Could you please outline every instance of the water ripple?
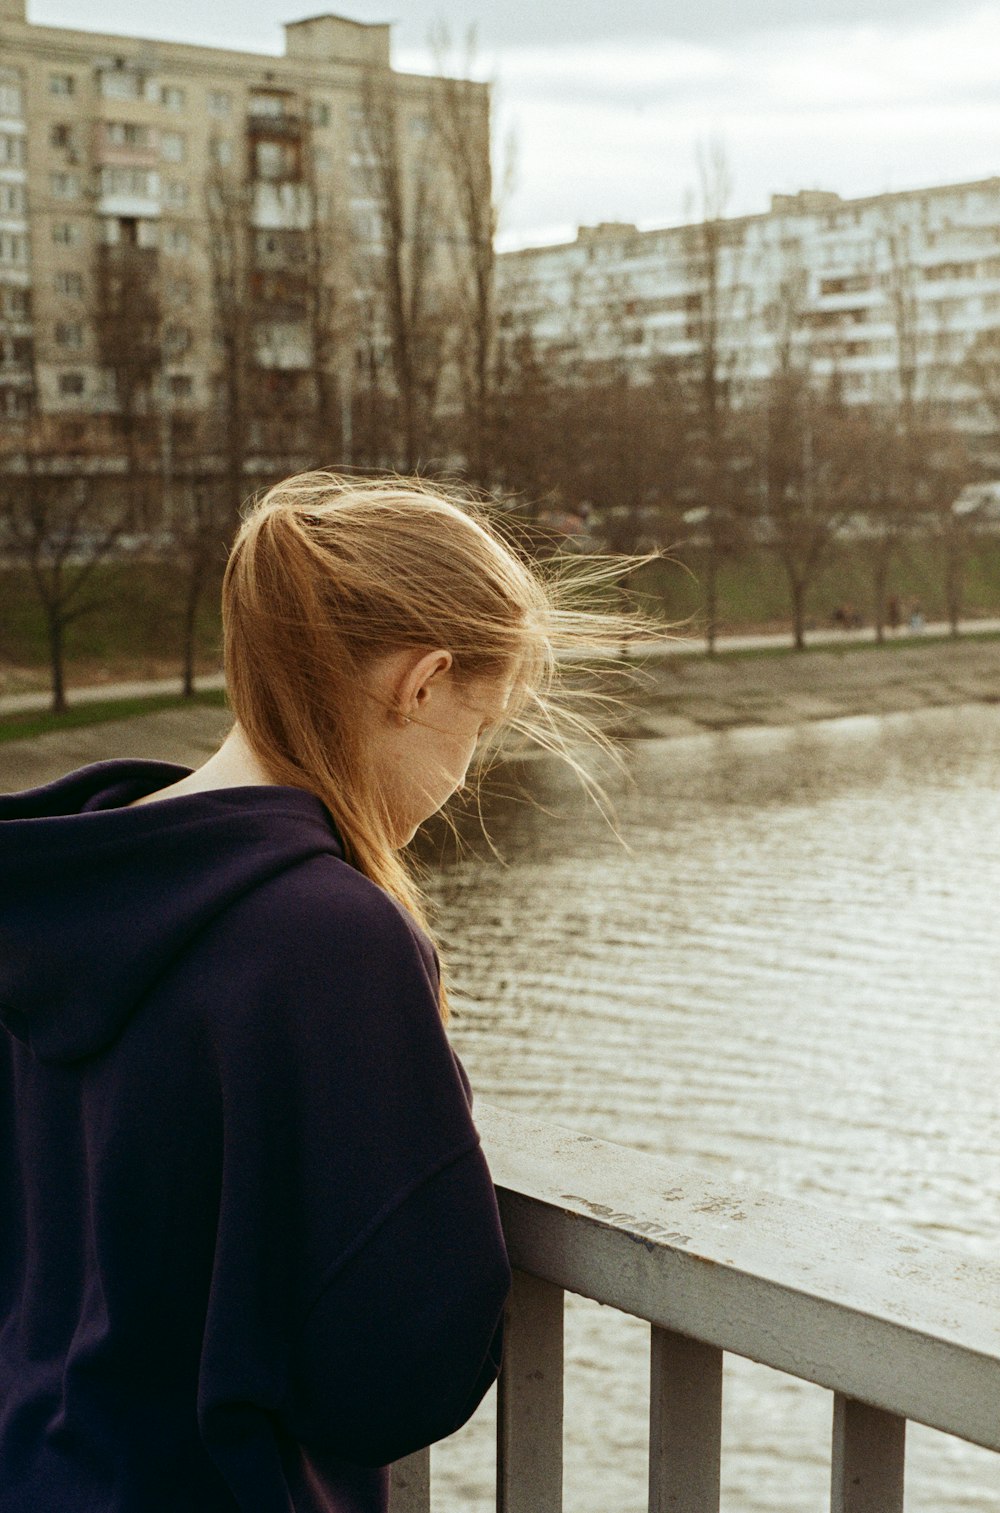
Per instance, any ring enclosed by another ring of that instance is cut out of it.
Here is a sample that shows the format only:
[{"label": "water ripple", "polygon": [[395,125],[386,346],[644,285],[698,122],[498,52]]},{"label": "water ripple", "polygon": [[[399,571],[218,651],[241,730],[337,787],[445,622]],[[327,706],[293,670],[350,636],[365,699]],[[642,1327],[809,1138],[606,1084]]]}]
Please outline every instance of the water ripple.
[{"label": "water ripple", "polygon": [[[630,754],[631,783],[614,791],[624,849],[559,769],[540,761],[520,772],[548,813],[523,803],[487,805],[490,830],[505,861],[469,854],[438,869],[431,884],[456,991],[455,1037],[480,1098],[649,1151],[703,1163],[715,1178],[803,1198],[980,1254],[994,1253],[1000,1237],[1000,994],[1000,938],[995,919],[1000,887],[1000,710],[971,708],[638,744]],[[574,1299],[568,1310],[567,1503],[579,1513],[639,1513],[644,1503],[645,1327]],[[727,1362],[724,1513],[796,1513],[828,1505],[829,1396],[744,1362]],[[907,1513],[1000,1513],[1000,1459],[916,1428],[910,1434]],[[488,1427],[481,1418],[435,1454],[442,1509],[487,1509]]]}]

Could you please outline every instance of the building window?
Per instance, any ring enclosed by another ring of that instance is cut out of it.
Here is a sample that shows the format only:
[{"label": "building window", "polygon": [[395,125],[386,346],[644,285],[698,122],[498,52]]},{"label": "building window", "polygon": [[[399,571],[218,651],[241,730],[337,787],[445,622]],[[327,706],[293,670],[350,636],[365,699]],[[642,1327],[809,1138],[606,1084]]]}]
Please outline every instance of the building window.
[{"label": "building window", "polygon": [[67,74],[52,74],[49,78],[49,91],[51,95],[66,96],[72,96],[75,92],[75,76]]},{"label": "building window", "polygon": [[185,160],[185,138],[180,132],[167,131],[161,135],[161,154],[164,160],[173,163],[179,163]]},{"label": "building window", "polygon": [[57,293],[74,298],[83,298],[83,278],[81,273],[74,271],[58,271],[54,276],[54,286]]},{"label": "building window", "polygon": [[0,167],[23,168],[26,162],[25,139],[22,135],[0,134]]},{"label": "building window", "polygon": [[126,100],[137,100],[143,98],[143,81],[139,74],[128,69],[123,68],[102,71],[99,77],[99,90],[103,98]]},{"label": "building window", "polygon": [[233,144],[231,140],[224,138],[214,138],[210,140],[209,148],[211,160],[216,166],[225,167],[230,166],[233,160]]},{"label": "building window", "polygon": [[211,114],[221,117],[226,117],[231,114],[232,104],[232,96],[228,91],[209,91],[208,98],[208,109]]},{"label": "building window", "polygon": [[12,320],[26,320],[30,318],[30,312],[31,308],[29,291],[21,287],[8,285],[0,287],[0,309],[5,317]]},{"label": "building window", "polygon": [[80,181],[78,175],[71,173],[58,172],[50,174],[50,190],[53,197],[61,199],[74,199],[79,197],[80,189]]},{"label": "building window", "polygon": [[26,190],[23,184],[0,183],[0,214],[11,216],[24,216],[27,212],[27,199]]},{"label": "building window", "polygon": [[170,227],[165,234],[165,246],[168,253],[184,255],[191,251],[191,236],[187,229],[180,227]]},{"label": "building window", "polygon": [[82,396],[85,391],[85,383],[84,374],[77,372],[65,372],[59,375],[58,385],[59,393],[64,396]]},{"label": "building window", "polygon": [[52,242],[61,245],[78,245],[81,238],[81,227],[75,223],[57,222],[52,225]]},{"label": "building window", "polygon": [[249,109],[251,115],[257,117],[282,118],[285,114],[285,98],[281,95],[260,93],[262,94],[252,94],[250,98]]},{"label": "building window", "polygon": [[412,137],[420,139],[429,137],[431,129],[430,117],[421,114],[412,116],[409,122],[409,130]]},{"label": "building window", "polygon": [[151,146],[151,133],[148,127],[137,123],[116,121],[106,123],[104,128],[107,141],[111,146],[145,150]]},{"label": "building window", "polygon": [[168,381],[170,396],[175,399],[191,399],[193,392],[193,378],[186,374],[171,374]]},{"label": "building window", "polygon": [[0,231],[0,263],[10,266],[24,266],[27,262],[27,240],[23,235]]},{"label": "building window", "polygon": [[366,200],[374,197],[375,191],[375,176],[373,166],[368,164],[360,163],[352,163],[349,168],[349,185],[352,195],[359,199]]},{"label": "building window", "polygon": [[77,322],[57,322],[55,328],[55,338],[57,345],[74,349],[80,349],[83,345],[83,332],[82,325]]},{"label": "building window", "polygon": [[318,127],[329,127],[331,120],[331,107],[327,101],[315,100],[310,103],[309,110],[309,120],[312,125]]},{"label": "building window", "polygon": [[4,78],[0,78],[0,117],[11,118],[21,118],[23,114],[23,96],[20,84],[16,80],[16,74],[13,78],[9,75]]},{"label": "building window", "polygon": [[370,155],[373,149],[372,133],[366,111],[364,107],[356,105],[348,107],[348,117],[350,133],[350,144],[353,152],[364,155]]},{"label": "building window", "polygon": [[161,102],[164,107],[173,111],[183,111],[186,103],[186,94],[184,89],[174,86],[163,86],[161,90]]},{"label": "building window", "polygon": [[189,197],[188,185],[182,181],[170,180],[165,184],[164,195],[164,202],[167,207],[173,210],[184,209],[188,205]]},{"label": "building window", "polygon": [[255,148],[256,178],[263,180],[278,180],[294,176],[296,169],[296,159],[294,150],[290,144],[268,141],[258,141]]},{"label": "building window", "polygon": [[145,199],[155,199],[159,192],[159,174],[142,169],[119,167],[103,167],[100,171],[100,193],[105,196],[127,196]]},{"label": "building window", "polygon": [[164,331],[164,348],[170,355],[178,355],[187,351],[192,343],[192,337],[190,329],[182,325],[168,325]]},{"label": "building window", "polygon": [[72,148],[73,139],[71,126],[65,123],[53,123],[50,127],[49,138],[50,146],[62,149]]}]

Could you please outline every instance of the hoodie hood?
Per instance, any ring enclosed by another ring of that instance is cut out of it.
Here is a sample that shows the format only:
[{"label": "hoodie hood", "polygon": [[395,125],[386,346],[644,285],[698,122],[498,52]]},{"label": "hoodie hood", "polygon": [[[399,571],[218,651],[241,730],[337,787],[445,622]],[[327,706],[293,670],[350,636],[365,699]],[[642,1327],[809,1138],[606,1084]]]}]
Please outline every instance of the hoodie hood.
[{"label": "hoodie hood", "polygon": [[283,871],[321,854],[344,859],[330,813],[315,795],[289,786],[265,785],[218,789],[127,808],[134,800],[177,782],[192,769],[158,761],[115,760],[95,763],[43,787],[0,797],[0,1023],[44,1062],[72,1062],[110,1047],[154,984],[205,927],[239,897]]}]

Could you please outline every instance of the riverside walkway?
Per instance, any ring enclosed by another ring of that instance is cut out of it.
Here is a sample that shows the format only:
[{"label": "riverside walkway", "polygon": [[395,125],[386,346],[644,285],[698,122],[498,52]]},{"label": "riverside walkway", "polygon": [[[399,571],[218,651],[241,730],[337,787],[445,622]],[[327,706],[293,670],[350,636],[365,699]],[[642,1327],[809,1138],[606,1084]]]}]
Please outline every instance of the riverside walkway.
[{"label": "riverside walkway", "polygon": [[[182,693],[180,677],[167,678],[110,682],[69,688],[67,695],[70,704],[115,700]],[[716,650],[724,658],[727,653],[792,651],[788,632],[719,636]],[[826,627],[808,632],[808,648],[834,651],[874,644],[875,634],[871,627],[842,630]],[[650,646],[647,651],[656,657],[695,659],[705,655],[703,639],[678,633]],[[47,689],[26,692],[0,694],[0,715],[47,710],[52,700]],[[918,647],[925,641],[934,643],[949,635],[949,628],[944,622],[927,624],[921,634],[902,630],[886,638],[893,647]],[[1000,617],[962,622],[959,641],[1000,634]],[[198,691],[218,690],[225,686],[221,670],[196,678]]]},{"label": "riverside walkway", "polygon": [[[792,654],[782,638],[749,637],[723,646],[745,655],[707,657],[691,642],[671,641],[645,658],[638,680],[622,694],[613,719],[614,733],[626,740],[678,738],[750,727],[787,727],[818,720],[899,714],[930,707],[1000,702],[1000,640],[987,633],[940,641],[929,636],[901,637],[881,650],[866,645],[861,634],[824,638],[806,655]],[[45,783],[71,768],[116,756],[152,757],[194,767],[216,750],[232,723],[226,707],[187,701],[137,717],[113,718],[94,724],[65,725],[36,736],[17,738],[14,728],[0,745],[0,792]],[[70,707],[92,702],[180,693],[179,679],[71,689]],[[47,709],[48,695],[34,692],[0,699],[0,718]],[[221,673],[198,679],[198,690],[222,688]]]}]

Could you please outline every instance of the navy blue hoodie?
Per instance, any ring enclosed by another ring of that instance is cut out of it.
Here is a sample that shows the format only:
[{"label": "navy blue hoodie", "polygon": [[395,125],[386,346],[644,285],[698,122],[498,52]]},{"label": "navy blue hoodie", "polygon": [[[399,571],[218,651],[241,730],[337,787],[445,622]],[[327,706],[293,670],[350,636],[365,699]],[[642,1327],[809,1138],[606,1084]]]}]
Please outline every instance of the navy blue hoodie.
[{"label": "navy blue hoodie", "polygon": [[315,796],[287,786],[239,787],[123,807],[182,778],[189,769],[155,761],[100,762],[36,790],[0,798],[0,1106],[0,1513],[379,1513],[386,1501],[386,1464],[459,1428],[496,1377],[509,1272],[492,1186],[471,1117],[467,1083],[439,1021],[436,964],[429,942],[394,901],[345,862],[327,810]]}]

